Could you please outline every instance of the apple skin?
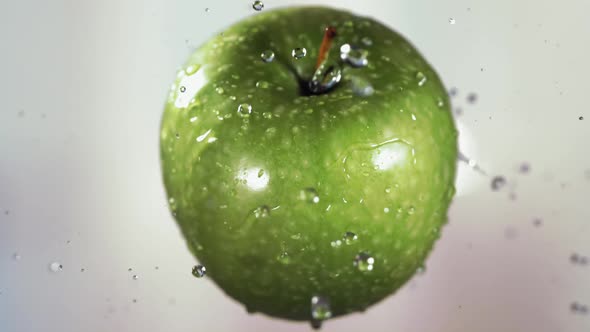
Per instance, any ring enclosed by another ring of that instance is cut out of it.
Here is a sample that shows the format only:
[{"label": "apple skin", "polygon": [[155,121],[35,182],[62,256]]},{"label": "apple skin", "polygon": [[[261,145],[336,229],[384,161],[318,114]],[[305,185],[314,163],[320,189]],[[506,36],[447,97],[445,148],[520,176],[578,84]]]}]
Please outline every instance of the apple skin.
[{"label": "apple skin", "polygon": [[[457,136],[445,88],[434,70],[407,40],[381,23],[343,11],[320,7],[299,7],[262,12],[237,23],[196,50],[178,74],[167,99],[161,127],[161,164],[170,207],[192,252],[207,269],[207,275],[230,296],[245,305],[248,311],[294,320],[312,320],[310,298],[317,295],[330,300],[332,317],[363,310],[396,291],[421,268],[446,222],[447,210],[454,194],[457,151]],[[359,69],[344,65],[341,84],[321,96],[301,93],[300,84],[312,76],[324,30],[329,25],[335,27],[338,35],[330,53],[331,58],[338,57],[340,45],[350,43],[368,51],[368,65]],[[351,81],[363,80],[373,86],[374,94],[363,96],[354,93]],[[363,271],[353,262],[360,252],[374,257],[373,269]],[[308,54],[299,60],[291,56],[292,49],[305,46]],[[275,51],[275,60],[265,64],[260,55],[267,50]],[[347,245],[343,239],[345,232],[354,232],[358,238]]]}]

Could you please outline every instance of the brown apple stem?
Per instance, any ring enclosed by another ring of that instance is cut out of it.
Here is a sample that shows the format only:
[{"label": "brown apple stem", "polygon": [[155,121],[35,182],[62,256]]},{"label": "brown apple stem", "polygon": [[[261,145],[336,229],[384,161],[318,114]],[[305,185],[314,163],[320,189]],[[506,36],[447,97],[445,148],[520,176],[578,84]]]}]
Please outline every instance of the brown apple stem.
[{"label": "brown apple stem", "polygon": [[316,65],[316,70],[318,69],[325,59],[332,45],[333,41],[336,36],[336,31],[334,27],[330,26],[328,26],[325,30],[325,31],[322,43],[320,49]]}]

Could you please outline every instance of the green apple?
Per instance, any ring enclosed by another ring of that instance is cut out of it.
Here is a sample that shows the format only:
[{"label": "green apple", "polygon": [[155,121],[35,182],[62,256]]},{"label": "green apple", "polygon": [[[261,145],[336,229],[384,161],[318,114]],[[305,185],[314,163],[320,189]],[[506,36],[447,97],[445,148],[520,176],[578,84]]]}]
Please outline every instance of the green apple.
[{"label": "green apple", "polygon": [[[365,309],[396,291],[422,267],[446,220],[447,211],[454,193],[457,151],[457,136],[445,88],[434,70],[411,44],[397,33],[375,20],[328,8],[302,7],[263,12],[236,24],[198,49],[179,72],[167,99],[161,127],[161,158],[164,180],[171,209],[192,252],[207,269],[207,275],[230,296],[245,305],[248,310],[286,319],[317,321]],[[316,72],[319,49],[327,26],[335,28],[336,36],[325,60]]]}]

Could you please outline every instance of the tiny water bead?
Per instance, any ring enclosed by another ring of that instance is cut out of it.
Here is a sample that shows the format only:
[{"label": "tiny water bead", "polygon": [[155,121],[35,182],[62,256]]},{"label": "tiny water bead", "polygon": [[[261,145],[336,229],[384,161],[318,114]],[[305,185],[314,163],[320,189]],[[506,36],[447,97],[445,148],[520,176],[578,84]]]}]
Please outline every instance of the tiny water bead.
[{"label": "tiny water bead", "polygon": [[253,9],[257,11],[261,11],[264,7],[264,3],[262,1],[258,0],[257,0],[253,2],[252,7]]},{"label": "tiny water bead", "polygon": [[340,49],[340,56],[342,60],[349,64],[353,67],[363,67],[368,65],[368,51],[364,49],[353,46],[349,44],[343,44]]},{"label": "tiny water bead", "polygon": [[356,77],[352,77],[350,83],[352,92],[357,96],[362,97],[367,97],[373,95],[375,91],[373,87],[368,80],[358,77],[354,76]]},{"label": "tiny water bead", "polygon": [[348,245],[350,245],[357,241],[358,237],[357,234],[353,233],[354,232],[347,231],[343,236],[343,242]]},{"label": "tiny water bead", "polygon": [[250,104],[244,103],[245,104],[240,104],[238,107],[238,114],[243,117],[248,117],[252,112],[252,107]]},{"label": "tiny water bead", "polygon": [[132,278],[134,280],[138,280],[139,278],[139,276],[137,275],[133,275]]},{"label": "tiny water bead", "polygon": [[271,50],[266,50],[261,53],[261,58],[263,62],[268,63],[272,62],[273,61],[275,57],[275,53]]},{"label": "tiny water bead", "polygon": [[426,82],[427,81],[427,77],[421,72],[417,72],[416,74],[416,78],[418,83],[418,86],[423,86]]},{"label": "tiny water bead", "polygon": [[195,265],[192,270],[192,275],[197,278],[201,278],[205,276],[206,274],[206,270],[205,266],[201,265]]},{"label": "tiny water bead", "polygon": [[506,179],[502,176],[495,176],[492,178],[491,185],[492,190],[497,191],[498,191],[504,187],[506,183]]},{"label": "tiny water bead", "polygon": [[585,117],[581,116],[580,115],[579,120],[584,120],[584,118]]},{"label": "tiny water bead", "polygon": [[180,92],[183,93],[186,91],[186,87],[185,86],[181,86],[180,88]]},{"label": "tiny water bead", "polygon": [[449,18],[448,20],[449,24],[454,25],[456,22],[457,21],[453,18]]},{"label": "tiny water bead", "polygon": [[329,299],[327,297],[319,296],[313,296],[311,299],[311,315],[313,320],[320,321],[328,319],[332,317],[332,313]]},{"label": "tiny water bead", "polygon": [[306,48],[294,48],[292,51],[292,57],[296,59],[300,59],[306,56],[307,52]]},{"label": "tiny water bead", "polygon": [[307,202],[315,204],[319,203],[320,199],[320,198],[317,191],[313,188],[306,188],[302,190],[301,190],[299,195],[299,199]]},{"label": "tiny water bead", "polygon": [[354,257],[353,264],[359,271],[363,271],[364,272],[368,271],[372,271],[374,267],[375,260],[372,256],[365,252],[360,252]]},{"label": "tiny water bead", "polygon": [[271,211],[270,207],[266,205],[263,205],[255,209],[254,210],[254,214],[255,218],[266,218],[270,216]]},{"label": "tiny water bead", "polygon": [[373,42],[369,37],[363,37],[361,40],[362,43],[366,46],[372,46]]},{"label": "tiny water bead", "polygon": [[59,262],[51,262],[49,266],[49,270],[52,272],[58,272],[62,271],[63,267]]}]

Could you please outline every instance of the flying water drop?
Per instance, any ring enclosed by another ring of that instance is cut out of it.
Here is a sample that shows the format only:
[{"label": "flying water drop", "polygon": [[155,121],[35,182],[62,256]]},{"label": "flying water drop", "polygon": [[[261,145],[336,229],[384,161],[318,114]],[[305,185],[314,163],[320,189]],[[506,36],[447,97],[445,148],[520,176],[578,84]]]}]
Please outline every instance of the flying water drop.
[{"label": "flying water drop", "polygon": [[197,278],[201,278],[205,276],[206,272],[206,270],[205,266],[201,265],[195,265],[192,270],[192,275]]},{"label": "flying water drop", "polygon": [[63,267],[59,262],[51,262],[49,266],[49,270],[52,272],[58,272],[62,271]]},{"label": "flying water drop", "polygon": [[506,179],[502,176],[496,176],[492,178],[491,185],[492,190],[497,191],[503,188],[506,183]]},{"label": "flying water drop", "polygon": [[253,2],[252,7],[253,9],[257,11],[261,11],[264,7],[264,3],[262,1],[258,0],[257,0]]},{"label": "flying water drop", "polygon": [[306,48],[296,48],[292,50],[292,57],[296,59],[300,59],[306,56],[307,52]]}]

